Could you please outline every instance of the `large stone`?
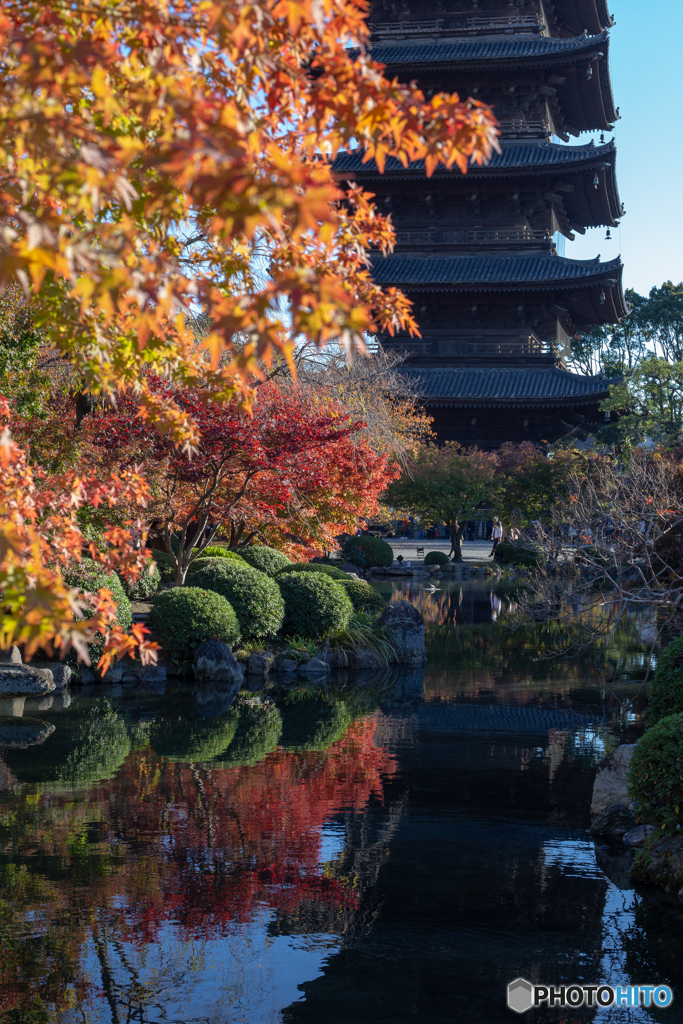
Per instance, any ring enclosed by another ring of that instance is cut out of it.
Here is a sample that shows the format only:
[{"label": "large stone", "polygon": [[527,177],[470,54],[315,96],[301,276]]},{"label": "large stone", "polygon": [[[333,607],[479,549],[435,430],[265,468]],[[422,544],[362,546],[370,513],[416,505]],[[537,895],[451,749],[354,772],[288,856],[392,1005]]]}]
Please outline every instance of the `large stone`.
[{"label": "large stone", "polygon": [[0,665],[22,665],[22,658],[19,646],[13,645],[7,650],[0,650]]},{"label": "large stone", "polygon": [[382,613],[380,620],[380,625],[390,630],[394,633],[399,650],[399,660],[402,664],[411,665],[420,665],[426,660],[425,636],[423,619],[419,611],[409,601],[399,601],[387,605]]},{"label": "large stone", "polygon": [[360,568],[353,563],[346,561],[342,566],[342,571],[350,575],[354,575],[359,578],[362,571]]},{"label": "large stone", "polygon": [[295,673],[299,666],[299,662],[294,658],[289,657],[286,655],[281,656],[283,657],[278,658],[275,667],[276,671],[281,674],[288,674]]},{"label": "large stone", "polygon": [[72,668],[60,660],[59,662],[42,665],[39,667],[49,669],[52,673],[53,679],[55,683],[56,690],[59,691],[70,684],[73,674]]},{"label": "large stone", "polygon": [[46,694],[55,690],[55,683],[51,671],[47,669],[37,669],[26,665],[5,664],[0,666],[0,695],[7,696],[16,696],[42,694]]},{"label": "large stone", "polygon": [[193,666],[195,681],[199,684],[225,684],[236,685],[238,690],[244,679],[244,668],[238,661],[229,646],[225,642],[209,640],[200,644],[195,651]]},{"label": "large stone", "polygon": [[683,885],[683,837],[665,837],[639,851],[635,858],[632,870],[632,877],[637,880],[661,886],[672,892],[678,892]]},{"label": "large stone", "polygon": [[634,848],[642,847],[650,836],[656,831],[655,827],[651,825],[639,825],[626,832],[622,837],[622,841],[626,846]]},{"label": "large stone", "polygon": [[590,829],[593,834],[608,836],[613,839],[621,839],[627,833],[634,828],[636,823],[627,807],[621,803],[614,803],[599,813],[592,821]]},{"label": "large stone", "polygon": [[321,658],[314,657],[299,666],[297,671],[301,674],[311,677],[315,677],[327,674],[328,668],[326,661]]},{"label": "large stone", "polygon": [[249,659],[247,664],[249,676],[266,676],[271,670],[275,662],[275,656],[270,652],[254,653]]},{"label": "large stone", "polygon": [[628,806],[630,802],[630,797],[628,791],[628,771],[633,753],[635,749],[635,744],[622,744],[598,763],[591,804],[591,817],[594,818],[613,804],[621,804]]}]

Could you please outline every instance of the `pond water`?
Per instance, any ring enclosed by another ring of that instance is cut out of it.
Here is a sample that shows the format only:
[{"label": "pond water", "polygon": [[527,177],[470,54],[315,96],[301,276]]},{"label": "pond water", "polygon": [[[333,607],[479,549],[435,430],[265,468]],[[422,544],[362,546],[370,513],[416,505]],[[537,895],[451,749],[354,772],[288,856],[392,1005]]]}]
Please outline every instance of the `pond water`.
[{"label": "pond water", "polygon": [[411,599],[428,622],[429,659],[425,670],[342,679],[323,697],[303,685],[292,694],[261,694],[226,710],[219,695],[194,695],[190,685],[174,684],[157,691],[100,686],[73,690],[69,700],[3,702],[0,713],[0,1020],[27,1022],[168,1022],[172,1024],[398,1024],[413,1022],[496,1024],[516,1018],[504,1003],[507,983],[519,975],[541,984],[671,984],[676,997],[668,1009],[533,1010],[529,1021],[683,1021],[683,903],[653,890],[634,890],[628,882],[628,857],[591,840],[588,815],[595,763],[616,741],[612,717],[620,702],[637,692],[638,683],[605,683],[639,667],[638,623],[607,667],[589,653],[578,660],[537,658],[544,642],[537,629],[504,633],[497,621],[512,596],[483,583],[427,585],[414,581],[377,587],[388,597]]}]

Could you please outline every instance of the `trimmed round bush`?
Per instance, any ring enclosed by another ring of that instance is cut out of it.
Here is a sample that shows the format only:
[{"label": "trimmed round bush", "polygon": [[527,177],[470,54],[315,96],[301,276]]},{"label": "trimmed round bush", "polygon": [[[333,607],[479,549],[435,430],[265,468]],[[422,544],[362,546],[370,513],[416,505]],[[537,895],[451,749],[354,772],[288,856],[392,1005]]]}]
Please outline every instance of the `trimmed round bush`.
[{"label": "trimmed round bush", "polygon": [[[219,557],[203,555],[190,564],[187,573],[187,577],[193,576],[198,572],[217,564],[220,565],[225,564],[225,560]],[[238,563],[237,560],[227,560],[229,564],[236,564],[247,565],[240,559]]]},{"label": "trimmed round bush", "polygon": [[369,536],[349,537],[344,546],[344,555],[348,560],[357,565],[368,568],[373,567],[391,567],[394,559],[392,547],[380,537]]},{"label": "trimmed round bush", "polygon": [[285,605],[285,612],[282,630],[283,635],[315,638],[322,637],[334,630],[346,628],[353,613],[353,604],[342,584],[321,573],[291,572],[278,576],[278,581]]},{"label": "trimmed round bush", "polygon": [[650,723],[656,723],[667,715],[683,713],[683,635],[670,642],[658,656],[656,669],[651,686],[647,709],[647,718]]},{"label": "trimmed round bush", "polygon": [[241,708],[234,738],[226,750],[218,759],[222,763],[233,767],[250,766],[258,763],[277,748],[283,727],[280,712],[274,704],[265,704],[248,705]]},{"label": "trimmed round bush", "polygon": [[[65,585],[94,593],[102,587],[110,590],[117,605],[116,622],[125,631],[131,630],[132,622],[132,612],[129,600],[124,591],[119,576],[114,572],[107,574],[100,564],[91,559],[84,558],[80,563],[73,563],[61,573]],[[105,641],[103,634],[97,634],[98,639],[88,645],[92,665],[96,666],[102,653]],[[92,618],[92,609],[86,607],[83,614],[86,619]]]},{"label": "trimmed round bush", "polygon": [[424,565],[441,565],[448,564],[449,559],[445,552],[441,551],[429,551],[424,558]]},{"label": "trimmed round bush", "polygon": [[385,602],[379,593],[368,583],[364,580],[358,580],[347,577],[343,580],[339,581],[346,591],[352,603],[354,611],[380,611],[384,606]]},{"label": "trimmed round bush", "polygon": [[348,574],[334,566],[323,563],[293,563],[280,570],[278,577],[287,572],[315,572],[324,574],[335,580],[344,581],[349,579]]},{"label": "trimmed round bush", "polygon": [[629,788],[631,796],[638,803],[638,816],[661,829],[665,834],[674,835],[680,830],[683,819],[683,714],[675,714],[663,718],[648,730],[635,747],[629,770]]},{"label": "trimmed round bush", "polygon": [[531,568],[541,566],[545,563],[545,554],[542,549],[530,547],[507,541],[503,541],[497,546],[495,558],[502,562]]},{"label": "trimmed round bush", "polygon": [[207,640],[217,640],[232,645],[240,638],[240,628],[236,614],[227,599],[214,591],[197,587],[178,587],[163,592],[155,598],[147,623],[162,647],[164,653],[174,661],[181,662],[190,660],[197,646]]},{"label": "trimmed round bush", "polygon": [[246,564],[244,559],[236,552],[227,548],[217,545],[209,545],[203,550],[201,557],[225,558],[242,564]]},{"label": "trimmed round bush", "polygon": [[304,699],[285,704],[281,709],[283,729],[279,745],[293,751],[322,751],[342,738],[354,718],[345,702],[318,699]]},{"label": "trimmed round bush", "polygon": [[277,583],[265,574],[247,565],[240,565],[227,559],[210,559],[211,563],[192,575],[192,586],[201,587],[221,595],[229,601],[237,616],[243,640],[274,638],[281,628],[284,614],[284,603]]},{"label": "trimmed round bush", "polygon": [[247,564],[271,577],[275,576],[278,572],[291,564],[291,560],[281,552],[276,549],[263,545],[253,545],[240,550],[239,554]]},{"label": "trimmed round bush", "polygon": [[144,600],[155,595],[159,590],[162,578],[158,565],[154,559],[150,559],[141,572],[139,577],[133,582],[127,581],[123,576],[119,576],[122,588],[127,597],[131,600]]}]

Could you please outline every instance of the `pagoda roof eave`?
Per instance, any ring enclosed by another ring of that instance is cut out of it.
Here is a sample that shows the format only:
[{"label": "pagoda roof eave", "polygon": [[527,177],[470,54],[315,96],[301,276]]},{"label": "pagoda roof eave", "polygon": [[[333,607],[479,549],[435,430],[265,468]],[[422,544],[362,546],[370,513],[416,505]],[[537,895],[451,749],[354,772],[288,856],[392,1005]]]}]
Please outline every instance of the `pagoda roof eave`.
[{"label": "pagoda roof eave", "polygon": [[[438,167],[431,179],[425,178],[424,161],[416,161],[405,167],[394,157],[387,160],[384,174],[380,175],[374,160],[363,164],[363,153],[359,150],[340,154],[334,164],[335,175],[341,180],[346,176],[364,182],[374,188],[392,181],[421,177],[425,188],[433,189],[436,183],[448,181],[449,186],[462,182],[466,188],[473,177],[478,180],[511,179],[515,180],[544,179],[556,180],[561,176],[570,176],[579,181],[573,186],[574,192],[562,196],[568,222],[577,230],[599,226],[615,227],[623,214],[616,181],[616,149],[614,141],[601,146],[590,145],[575,147],[546,143],[539,145],[520,143],[503,147],[501,153],[495,153],[487,165],[472,165],[464,177],[457,168]],[[593,187],[596,174],[599,180],[598,188]]]},{"label": "pagoda roof eave", "polygon": [[617,382],[600,376],[582,376],[553,366],[544,368],[464,367],[425,368],[408,365],[397,368],[397,372],[409,378],[412,384],[418,388],[420,398],[425,405],[433,407],[448,406],[499,408],[510,407],[557,407],[580,405],[594,405],[608,396],[610,385]]},{"label": "pagoda roof eave", "polygon": [[546,0],[546,5],[550,13],[554,13],[557,19],[562,21],[569,31],[576,35],[585,29],[591,34],[596,34],[604,29],[612,27],[615,23],[609,12],[606,0]]},{"label": "pagoda roof eave", "polygon": [[[389,76],[414,77],[433,76],[455,71],[520,72],[534,68],[567,70],[567,82],[555,88],[556,98],[551,102],[559,131],[576,135],[588,130],[611,130],[619,116],[614,105],[608,61],[609,39],[607,30],[592,36],[582,36],[563,39],[539,36],[530,39],[509,37],[480,40],[450,40],[437,43],[378,44],[371,51],[374,59],[385,65]],[[576,77],[592,62],[597,62],[597,71],[588,96],[584,86]]]}]

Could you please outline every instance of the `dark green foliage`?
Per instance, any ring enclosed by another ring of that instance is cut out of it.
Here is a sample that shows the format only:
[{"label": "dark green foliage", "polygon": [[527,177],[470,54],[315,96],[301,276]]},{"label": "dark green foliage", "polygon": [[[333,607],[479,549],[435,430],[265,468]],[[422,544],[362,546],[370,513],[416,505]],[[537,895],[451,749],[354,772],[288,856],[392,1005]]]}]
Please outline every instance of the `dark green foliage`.
[{"label": "dark green foliage", "polygon": [[629,791],[638,806],[638,817],[647,823],[655,825],[668,835],[675,835],[680,829],[683,818],[683,714],[674,714],[663,718],[645,733],[635,748],[629,771]]},{"label": "dark green foliage", "polygon": [[190,661],[197,646],[207,640],[217,640],[233,645],[240,637],[240,628],[236,614],[226,598],[211,590],[194,587],[182,587],[164,591],[155,598],[147,623],[161,646],[164,654],[179,663]]},{"label": "dark green foliage", "polygon": [[345,628],[348,624],[353,613],[353,604],[341,583],[329,578],[325,573],[289,572],[277,577],[285,604],[285,613],[282,631],[285,636],[322,637],[332,631]]},{"label": "dark green foliage", "polygon": [[346,542],[343,549],[344,556],[353,563],[362,567],[390,567],[393,563],[394,558],[391,546],[381,538],[368,535],[369,536],[349,537]]},{"label": "dark green foliage", "polygon": [[156,753],[171,761],[186,762],[190,761],[197,762],[213,760],[223,754],[234,738],[238,723],[238,715],[232,712],[222,717],[211,719],[183,714],[173,715],[165,715],[163,719],[154,723],[150,742]]},{"label": "dark green foliage", "polygon": [[162,582],[173,582],[175,578],[175,568],[172,556],[166,552],[153,549],[151,553],[154,560],[160,572]]},{"label": "dark green foliage", "polygon": [[256,569],[271,577],[275,576],[278,572],[291,564],[291,560],[281,552],[273,548],[263,545],[255,545],[240,549],[239,554],[243,560]]},{"label": "dark green foliage", "polygon": [[343,580],[339,581],[346,591],[353,605],[354,611],[378,611],[383,609],[385,602],[379,593],[368,583],[364,580],[358,580],[347,577]]},{"label": "dark green foliage", "polygon": [[441,565],[448,564],[449,559],[445,552],[441,551],[429,551],[425,557],[424,562],[425,565]]},{"label": "dark green foliage", "polygon": [[[132,624],[132,612],[129,600],[124,591],[118,575],[114,572],[107,574],[99,564],[91,559],[85,558],[79,563],[73,563],[62,572],[63,581],[70,587],[77,587],[83,590],[95,593],[101,588],[106,588],[110,590],[117,605],[116,621],[123,630],[128,631]],[[104,637],[98,633],[98,640],[88,645],[92,665],[96,666],[102,653],[104,645]],[[87,619],[92,617],[92,609],[86,608],[83,615]]]},{"label": "dark green foliage", "polygon": [[308,751],[322,751],[342,738],[353,719],[351,712],[344,701],[327,700],[320,696],[313,699],[305,698],[286,703],[281,708],[283,727],[280,745],[291,750]]},{"label": "dark green foliage", "polygon": [[498,546],[496,550],[496,559],[502,562],[525,567],[535,567],[542,566],[545,561],[545,554],[541,548],[535,548],[507,541],[502,541]]},{"label": "dark green foliage", "polygon": [[348,574],[334,566],[323,563],[293,563],[280,570],[278,577],[287,572],[315,572],[324,574],[335,580],[344,581],[349,579]]},{"label": "dark green foliage", "polygon": [[192,575],[192,585],[214,591],[227,599],[233,607],[240,625],[242,638],[246,640],[271,638],[278,633],[283,622],[284,604],[277,584],[269,576],[247,565],[241,565],[228,559],[209,559],[211,563]]},{"label": "dark green foliage", "polygon": [[161,584],[161,574],[157,563],[151,558],[150,562],[145,566],[137,580],[133,583],[129,582],[121,576],[120,579],[122,588],[127,597],[132,600],[144,600],[153,596],[158,592]]},{"label": "dark green foliage", "polygon": [[649,723],[655,723],[666,716],[673,714],[683,713],[683,636],[677,638],[667,645],[657,658],[657,666],[650,690],[647,711],[647,715]]},{"label": "dark green foliage", "polygon": [[112,778],[121,766],[130,750],[130,740],[124,721],[105,700],[85,709],[75,709],[61,715],[56,730],[40,747],[40,756],[36,755],[35,748],[5,751],[4,755],[15,775],[23,782],[44,784],[53,789],[71,788],[89,785]]},{"label": "dark green foliage", "polygon": [[277,748],[282,731],[282,719],[279,711],[272,703],[244,705],[240,708],[237,726],[234,738],[225,752],[217,759],[222,763],[235,767],[253,765],[258,763]]}]

